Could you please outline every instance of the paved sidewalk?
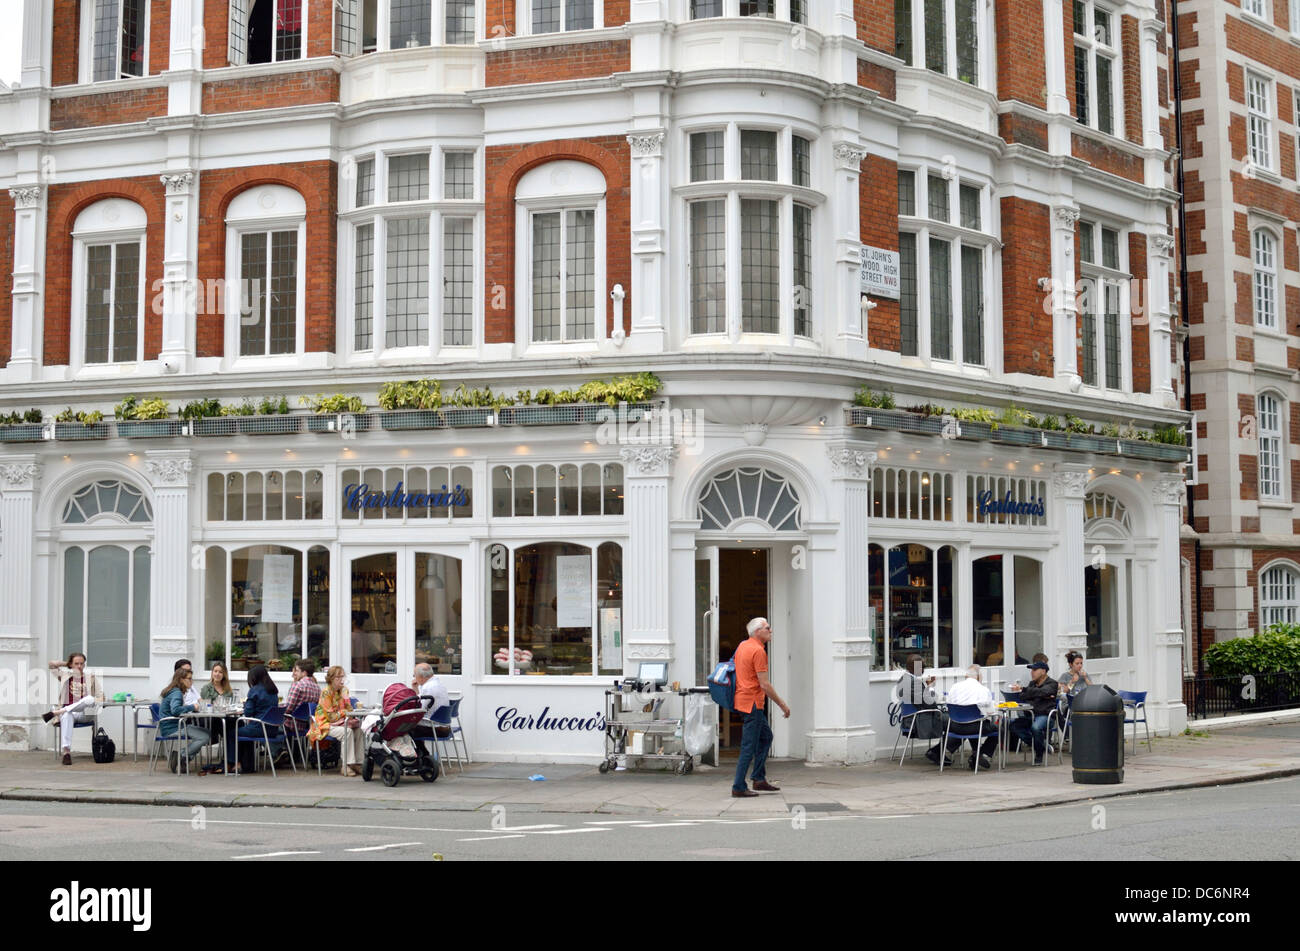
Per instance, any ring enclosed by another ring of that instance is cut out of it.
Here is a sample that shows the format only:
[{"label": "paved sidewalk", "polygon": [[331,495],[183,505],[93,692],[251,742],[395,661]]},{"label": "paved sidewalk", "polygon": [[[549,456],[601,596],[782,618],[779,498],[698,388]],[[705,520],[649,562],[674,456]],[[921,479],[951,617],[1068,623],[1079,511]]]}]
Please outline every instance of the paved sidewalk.
[{"label": "paved sidewalk", "polygon": [[[731,769],[699,767],[690,775],[634,771],[601,775],[594,766],[527,764],[473,764],[460,776],[455,770],[430,785],[411,775],[392,788],[338,775],[282,771],[277,779],[267,773],[248,776],[177,776],[163,770],[150,777],[145,759],[133,764],[129,755],[109,765],[95,765],[88,754],[75,754],[72,767],[59,766],[51,752],[0,752],[0,799],[146,804],[184,806],[311,806],[327,808],[474,811],[505,803],[517,811],[742,818],[786,815],[797,805],[812,813],[845,812],[867,815],[887,815],[999,811],[1168,789],[1249,781],[1300,774],[1300,719],[1262,719],[1232,728],[1194,734],[1154,740],[1154,751],[1126,752],[1124,784],[1107,786],[1073,784],[1068,753],[1062,765],[1033,768],[1011,753],[1004,773],[947,768],[942,775],[922,757],[919,742],[914,757],[899,769],[896,760],[858,767],[810,767],[798,761],[769,761],[769,780],[783,789],[751,799],[731,798]],[[546,781],[527,780],[540,773]]]}]

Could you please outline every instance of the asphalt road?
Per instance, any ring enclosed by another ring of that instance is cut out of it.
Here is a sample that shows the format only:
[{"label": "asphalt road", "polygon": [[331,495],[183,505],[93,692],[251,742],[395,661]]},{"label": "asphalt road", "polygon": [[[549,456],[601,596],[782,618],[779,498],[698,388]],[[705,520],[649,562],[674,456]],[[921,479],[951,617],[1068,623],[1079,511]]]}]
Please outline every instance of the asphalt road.
[{"label": "asphalt road", "polygon": [[150,807],[91,804],[0,801],[0,861],[85,858],[215,861],[430,859],[439,854],[444,860],[700,860],[760,857],[792,860],[945,859],[1002,860],[1049,857],[1121,860],[1295,860],[1300,848],[1300,776],[1278,780],[1150,794],[1010,812],[933,816],[908,814],[903,801],[896,816],[872,817],[813,812],[784,819],[713,820],[538,813],[521,810],[434,813],[368,809]]}]

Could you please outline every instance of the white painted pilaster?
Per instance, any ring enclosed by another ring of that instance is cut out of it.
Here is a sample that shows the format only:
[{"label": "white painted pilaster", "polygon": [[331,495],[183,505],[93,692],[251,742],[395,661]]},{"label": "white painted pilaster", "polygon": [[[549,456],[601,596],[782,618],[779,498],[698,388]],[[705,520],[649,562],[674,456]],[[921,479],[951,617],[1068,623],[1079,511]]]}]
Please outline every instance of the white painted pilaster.
[{"label": "white painted pilaster", "polygon": [[675,448],[668,446],[622,448],[625,479],[625,508],[629,525],[629,539],[623,566],[625,585],[623,630],[625,647],[623,656],[625,673],[634,673],[640,659],[663,659],[671,661],[675,679],[689,679],[689,666],[694,660],[674,658],[669,628],[671,602],[669,580],[670,551],[669,476]]},{"label": "white painted pilaster", "polygon": [[21,86],[25,88],[51,86],[52,44],[49,40],[52,34],[53,4],[42,0],[23,0],[22,25]]},{"label": "white painted pilaster", "polygon": [[[39,675],[33,679],[29,674],[41,665],[34,660],[40,648],[32,629],[34,541],[34,506],[42,468],[34,454],[0,456],[0,542],[0,749],[28,750],[39,740],[33,733],[38,725],[39,700],[46,699],[44,695],[31,695],[30,686],[45,686],[46,679]],[[4,677],[12,678],[5,685]]]},{"label": "white painted pilaster", "polygon": [[1172,318],[1169,289],[1169,280],[1174,239],[1162,231],[1148,237],[1148,287],[1145,294],[1150,333],[1151,392],[1165,407],[1176,408],[1177,400],[1172,383],[1173,368],[1170,355],[1171,351]]},{"label": "white painted pilaster", "polygon": [[[202,649],[202,638],[189,630],[188,608],[190,601],[191,556],[189,549],[192,457],[188,450],[161,450],[145,452],[145,466],[154,494],[154,536],[151,555],[150,644],[150,674],[155,682],[165,682],[170,676],[176,659]],[[197,663],[201,658],[190,656]]]},{"label": "white painted pilaster", "polygon": [[1067,87],[1064,48],[1064,33],[1065,27],[1063,5],[1057,0],[1043,0],[1044,47],[1046,110],[1050,116],[1048,127],[1048,151],[1054,155],[1071,155],[1072,123]]},{"label": "white painted pilaster", "polygon": [[[835,241],[832,287],[834,313],[839,316],[835,322],[835,338],[823,337],[841,356],[865,358],[866,336],[864,331],[860,292],[861,245],[859,183],[862,163],[868,153],[860,144],[840,140],[833,147],[833,174],[829,207]],[[818,313],[819,309],[814,305],[813,312]]]},{"label": "white painted pilaster", "polygon": [[[1164,24],[1153,18],[1139,20],[1139,58],[1141,101],[1142,143],[1144,148],[1152,150],[1163,150],[1164,144],[1159,122],[1158,40],[1164,29]],[[1145,184],[1152,188],[1165,188],[1166,170],[1163,155],[1153,154],[1146,157],[1144,164]]]},{"label": "white painted pilaster", "polygon": [[664,129],[644,129],[628,135],[632,160],[631,178],[632,298],[631,331],[627,349],[637,352],[662,352],[666,344],[666,183],[664,148],[666,136]]},{"label": "white painted pilaster", "polygon": [[1076,333],[1075,272],[1075,227],[1080,215],[1077,208],[1062,206],[1053,209],[1051,233],[1051,248],[1053,292],[1053,348],[1056,378],[1066,381],[1072,390],[1077,390],[1081,383],[1078,368]]},{"label": "white painted pilaster", "polygon": [[166,190],[166,212],[163,269],[163,304],[162,345],[159,358],[165,373],[186,373],[192,370],[193,359],[188,330],[195,323],[197,300],[206,299],[206,294],[186,294],[190,279],[196,271],[195,253],[191,241],[191,222],[196,213],[197,193],[195,172],[186,170],[165,173],[160,179]]},{"label": "white painted pilaster", "polygon": [[1087,642],[1086,610],[1083,584],[1085,567],[1084,496],[1091,478],[1085,467],[1059,465],[1054,475],[1052,484],[1053,494],[1052,506],[1060,532],[1060,574],[1057,593],[1059,626],[1053,633],[1055,639],[1046,646],[1054,668],[1064,666],[1064,654],[1070,650],[1086,650]]},{"label": "white painted pilaster", "polygon": [[41,184],[27,184],[10,188],[9,193],[14,202],[15,214],[13,245],[14,250],[12,296],[11,353],[6,376],[9,382],[29,382],[38,378],[42,357],[44,244],[47,210],[47,189]]},{"label": "white painted pilaster", "polygon": [[1179,733],[1187,726],[1187,713],[1182,701],[1182,653],[1184,638],[1181,615],[1180,532],[1185,485],[1180,475],[1162,474],[1151,488],[1158,538],[1158,557],[1154,572],[1154,590],[1150,592],[1158,614],[1153,641],[1149,646],[1148,711],[1153,733]]}]

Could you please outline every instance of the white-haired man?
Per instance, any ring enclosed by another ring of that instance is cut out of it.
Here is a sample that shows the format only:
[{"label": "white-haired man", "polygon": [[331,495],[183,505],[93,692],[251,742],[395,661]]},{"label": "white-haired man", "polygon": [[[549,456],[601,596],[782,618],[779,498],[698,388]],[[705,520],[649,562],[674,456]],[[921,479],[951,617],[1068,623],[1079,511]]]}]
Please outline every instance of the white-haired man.
[{"label": "white-haired man", "polygon": [[[417,691],[426,707],[426,720],[431,720],[434,712],[442,707],[450,705],[449,695],[445,687],[434,673],[432,666],[426,663],[418,663],[414,669],[414,676],[411,686]],[[423,722],[413,730],[411,735],[417,738],[430,738],[436,735],[443,736],[450,735],[450,728],[444,725],[431,725]]]},{"label": "white-haired man", "polygon": [[741,748],[732,791],[732,797],[752,797],[758,794],[750,790],[746,782],[746,776],[752,762],[753,791],[778,791],[779,787],[769,784],[765,777],[765,765],[773,734],[768,724],[764,698],[770,697],[782,710],[787,719],[790,715],[790,709],[778,694],[768,677],[768,660],[765,646],[772,639],[772,630],[766,618],[756,617],[747,623],[748,638],[737,649],[734,656],[736,675],[735,709],[744,715]]}]

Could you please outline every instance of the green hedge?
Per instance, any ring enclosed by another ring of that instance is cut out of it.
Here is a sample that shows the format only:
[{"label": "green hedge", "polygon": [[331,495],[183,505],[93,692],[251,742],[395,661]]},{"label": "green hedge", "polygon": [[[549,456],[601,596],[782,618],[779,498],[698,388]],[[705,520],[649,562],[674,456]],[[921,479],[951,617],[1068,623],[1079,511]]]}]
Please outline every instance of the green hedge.
[{"label": "green hedge", "polygon": [[1300,670],[1300,624],[1276,624],[1254,635],[1217,643],[1205,650],[1204,657],[1205,665],[1212,677],[1237,677],[1243,675]]}]

